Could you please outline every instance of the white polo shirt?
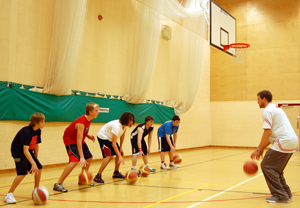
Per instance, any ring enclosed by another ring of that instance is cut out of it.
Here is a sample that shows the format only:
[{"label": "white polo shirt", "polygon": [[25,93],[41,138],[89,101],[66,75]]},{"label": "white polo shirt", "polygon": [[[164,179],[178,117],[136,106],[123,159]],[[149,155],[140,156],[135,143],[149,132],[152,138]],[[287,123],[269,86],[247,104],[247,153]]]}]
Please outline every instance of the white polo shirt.
[{"label": "white polo shirt", "polygon": [[271,149],[284,153],[294,153],[298,144],[298,140],[297,136],[292,127],[284,111],[273,103],[269,103],[267,107],[263,110],[262,114],[263,120],[263,129],[271,129],[272,131],[271,135],[269,139],[270,143],[272,144]]},{"label": "white polo shirt", "polygon": [[123,130],[122,125],[119,121],[120,120],[114,120],[105,124],[100,130],[97,135],[100,138],[104,140],[109,140],[111,143],[112,141],[113,134],[117,136],[117,138],[121,137],[124,132],[126,128],[126,126]]}]

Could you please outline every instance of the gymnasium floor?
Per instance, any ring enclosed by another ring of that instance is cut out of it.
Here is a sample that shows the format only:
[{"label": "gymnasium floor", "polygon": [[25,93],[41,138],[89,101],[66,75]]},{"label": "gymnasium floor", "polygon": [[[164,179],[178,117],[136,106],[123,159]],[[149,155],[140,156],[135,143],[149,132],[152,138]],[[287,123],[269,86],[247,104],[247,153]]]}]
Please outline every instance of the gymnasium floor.
[{"label": "gymnasium floor", "polygon": [[[270,196],[266,183],[260,169],[256,175],[251,176],[244,174],[242,167],[244,162],[249,159],[253,149],[241,148],[199,148],[199,149],[176,151],[183,156],[183,161],[180,168],[168,170],[160,170],[160,160],[158,152],[149,156],[150,166],[157,169],[157,172],[147,177],[139,177],[138,181],[132,185],[121,179],[112,179],[112,174],[114,167],[114,161],[110,163],[103,174],[104,184],[97,184],[93,187],[77,185],[78,180],[78,176],[80,169],[76,168],[66,180],[64,186],[70,191],[66,193],[57,192],[52,190],[54,184],[62,172],[65,167],[49,168],[43,169],[41,184],[49,189],[50,198],[44,207],[52,208],[67,207],[77,208],[110,207],[134,208],[139,207],[197,207],[232,208],[237,207],[241,208],[256,207],[281,207],[298,208],[300,203],[300,156],[299,150],[293,155],[285,171],[285,175],[287,182],[290,186],[293,193],[293,197],[288,204],[275,204],[266,202],[265,198]],[[15,173],[5,173],[0,175],[0,198],[1,196],[0,206],[7,207],[31,207],[35,206],[31,198],[31,193],[33,186],[33,176],[27,176],[16,190],[14,195],[18,203],[13,205],[8,205],[3,202],[3,196],[8,190],[15,176]],[[121,166],[121,172],[125,174],[131,167],[131,157],[125,158],[125,165]],[[101,162],[96,162],[91,165],[91,173],[96,174]],[[142,165],[142,159],[139,159],[137,164]]]}]

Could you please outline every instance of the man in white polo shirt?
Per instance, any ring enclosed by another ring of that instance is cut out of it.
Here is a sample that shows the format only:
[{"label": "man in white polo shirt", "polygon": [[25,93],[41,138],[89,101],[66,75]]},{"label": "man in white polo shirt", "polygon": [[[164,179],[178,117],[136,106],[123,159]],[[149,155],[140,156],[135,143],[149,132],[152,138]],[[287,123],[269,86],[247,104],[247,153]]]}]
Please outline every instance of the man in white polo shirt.
[{"label": "man in white polo shirt", "polygon": [[292,195],[291,191],[289,187],[286,183],[283,172],[288,162],[292,155],[295,151],[298,144],[298,139],[286,115],[282,109],[272,103],[272,95],[270,91],[264,90],[257,94],[257,98],[258,102],[260,108],[264,108],[262,113],[263,121],[263,126],[264,132],[262,136],[261,141],[257,149],[251,154],[251,158],[259,160],[261,156],[262,157],[264,149],[269,145],[272,145],[268,151],[265,154],[261,163],[261,168],[270,191],[273,197],[266,198],[266,202],[277,203],[288,203]]}]

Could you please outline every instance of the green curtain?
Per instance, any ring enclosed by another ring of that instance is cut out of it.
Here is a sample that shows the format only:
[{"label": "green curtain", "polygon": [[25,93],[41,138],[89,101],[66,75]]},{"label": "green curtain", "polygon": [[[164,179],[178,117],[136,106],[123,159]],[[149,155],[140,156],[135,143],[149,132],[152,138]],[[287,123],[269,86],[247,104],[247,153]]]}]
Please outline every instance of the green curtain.
[{"label": "green curtain", "polygon": [[168,120],[171,120],[175,114],[173,108],[151,103],[131,104],[121,100],[86,96],[78,94],[76,95],[72,95],[58,96],[50,94],[45,94],[15,87],[0,86],[0,120],[13,120],[30,121],[30,115],[36,112],[42,112],[46,118],[46,122],[71,122],[85,113],[85,107],[87,103],[92,102],[99,104],[100,108],[109,108],[109,113],[99,113],[98,118],[93,120],[93,122],[100,123],[105,123],[115,119],[118,119],[123,112],[132,112],[136,118],[136,123],[143,123],[146,116],[151,115],[154,119],[154,123],[163,123]]}]

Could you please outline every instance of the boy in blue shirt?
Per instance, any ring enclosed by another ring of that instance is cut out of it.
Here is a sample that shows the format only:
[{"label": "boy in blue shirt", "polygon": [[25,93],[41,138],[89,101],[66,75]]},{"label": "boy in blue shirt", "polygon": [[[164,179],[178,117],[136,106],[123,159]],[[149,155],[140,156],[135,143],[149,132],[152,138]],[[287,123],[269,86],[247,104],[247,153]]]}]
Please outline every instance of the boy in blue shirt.
[{"label": "boy in blue shirt", "polygon": [[[158,132],[158,139],[159,151],[161,154],[161,169],[167,169],[165,170],[171,169],[166,165],[165,160],[165,152],[169,152],[170,166],[172,167],[179,168],[180,166],[174,163],[173,160],[173,156],[175,151],[177,138],[177,133],[179,128],[180,120],[179,116],[173,116],[172,121],[168,121],[159,127]],[[174,135],[174,143],[173,140],[172,135]]]}]

